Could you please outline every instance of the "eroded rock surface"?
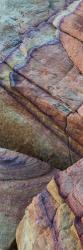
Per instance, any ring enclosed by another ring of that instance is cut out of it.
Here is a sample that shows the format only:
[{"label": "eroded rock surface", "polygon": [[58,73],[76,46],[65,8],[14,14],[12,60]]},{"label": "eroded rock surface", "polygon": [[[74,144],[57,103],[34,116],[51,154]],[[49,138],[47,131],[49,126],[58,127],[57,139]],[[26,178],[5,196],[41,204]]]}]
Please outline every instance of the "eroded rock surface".
[{"label": "eroded rock surface", "polygon": [[11,249],[8,247],[10,247],[15,238],[16,229],[18,224],[22,218],[23,215],[28,201],[28,205],[30,203],[33,197],[34,196],[43,189],[50,180],[52,177],[54,171],[56,170],[52,170],[51,166],[46,163],[43,162],[31,157],[15,152],[0,148],[0,249],[4,250],[7,249]]},{"label": "eroded rock surface", "polygon": [[[16,150],[22,153],[28,154],[30,155],[46,161],[50,161],[57,167],[63,166],[68,166],[83,156],[83,144],[82,140],[83,122],[82,106],[83,102],[83,96],[82,85],[83,77],[74,65],[60,42],[56,37],[56,31],[52,24],[52,19],[57,11],[61,9],[65,9],[71,1],[66,1],[66,3],[53,1],[50,2],[46,1],[44,6],[42,1],[28,2],[28,5],[25,0],[24,4],[20,3],[19,12],[23,21],[23,14],[24,16],[24,24],[22,23],[22,29],[24,33],[22,37],[22,42],[16,47],[13,46],[14,50],[7,53],[6,49],[1,60],[0,67],[0,146]],[[15,19],[15,25],[14,29],[16,32],[16,22],[17,24],[17,34],[19,33],[18,22],[20,18],[17,22]],[[13,11],[14,5],[14,0],[8,7]],[[30,19],[30,23],[28,19],[27,20],[28,27],[25,21],[28,12]],[[45,14],[48,8],[49,12],[48,17]],[[23,4],[27,7],[25,16],[25,8],[23,8]],[[40,17],[42,14],[43,21],[40,22]],[[4,9],[8,3],[5,1]],[[33,23],[37,17],[37,23]],[[21,9],[24,9],[21,15]],[[11,20],[11,11],[9,17]],[[45,19],[43,18],[43,14],[45,15]],[[78,112],[80,108],[82,112]],[[59,156],[61,153],[61,161]],[[11,31],[9,36],[12,36]],[[16,5],[18,5],[18,1]],[[32,18],[33,22],[31,22]]]},{"label": "eroded rock surface", "polygon": [[[51,250],[59,249],[60,250],[68,249],[77,250],[82,249],[81,243],[83,238],[82,189],[82,160],[75,167],[75,173],[73,172],[74,166],[67,171],[61,172],[55,170],[55,168],[63,169],[79,159],[83,154],[83,75],[81,74],[83,66],[82,43],[82,9],[82,0],[77,9],[78,1],[73,5],[72,14],[71,13],[71,5],[68,10],[71,15],[71,22],[66,10],[66,16],[61,23],[60,40],[55,29],[52,24],[55,14],[60,10],[65,9],[73,0],[61,1],[51,0],[53,1],[41,0],[19,1],[1,0],[0,3],[0,62],[0,146],[27,154],[25,155],[3,149],[0,149],[0,247],[3,250],[8,249],[14,240],[16,227],[23,215],[25,207],[29,204],[34,196],[41,191],[54,175],[55,177],[44,192],[34,199],[26,213],[26,224],[23,219],[22,226],[22,230],[28,224],[31,235],[32,244],[26,239],[26,250],[28,245],[31,250],[35,241],[35,249],[41,249],[41,244],[44,249],[48,250],[50,245]],[[25,249],[22,233],[19,249]],[[45,163],[33,158],[32,156],[45,161],[49,162],[49,164]],[[73,43],[75,50],[72,49]],[[67,26],[69,32],[67,35]],[[58,199],[55,198],[55,192]],[[67,221],[63,220],[65,216]],[[59,186],[60,195],[58,192]]]},{"label": "eroded rock surface", "polygon": [[57,171],[54,178],[52,178],[51,182],[48,184],[46,189],[36,197],[34,198],[32,202],[27,208],[24,216],[18,227],[16,235],[18,250],[25,250],[40,249],[44,249],[48,250],[49,249],[54,250],[56,249],[61,250],[65,250],[69,249],[74,250],[83,250],[83,244],[82,246],[83,240],[83,158],[81,160],[66,170],[62,172],[61,171]]},{"label": "eroded rock surface", "polygon": [[72,7],[72,3],[71,5],[71,9],[70,6],[66,12],[62,12],[61,17],[60,15],[56,18],[55,19],[53,23],[54,25],[55,26],[59,28],[61,32],[60,33],[60,39],[62,43],[68,54],[74,63],[83,75],[83,2],[82,0],[74,3]]},{"label": "eroded rock surface", "polygon": [[[65,6],[65,0],[60,1],[60,0],[58,2],[55,0],[50,1],[50,0],[25,0],[24,1],[20,0],[12,0],[14,1],[6,0],[1,0],[0,3],[0,21],[1,19],[0,26],[0,59],[4,58],[6,55],[22,42],[24,34],[27,30],[32,29],[32,27],[36,26],[40,23],[46,21],[53,15],[58,11],[64,8]],[[69,2],[67,1],[66,1],[67,3]]]}]

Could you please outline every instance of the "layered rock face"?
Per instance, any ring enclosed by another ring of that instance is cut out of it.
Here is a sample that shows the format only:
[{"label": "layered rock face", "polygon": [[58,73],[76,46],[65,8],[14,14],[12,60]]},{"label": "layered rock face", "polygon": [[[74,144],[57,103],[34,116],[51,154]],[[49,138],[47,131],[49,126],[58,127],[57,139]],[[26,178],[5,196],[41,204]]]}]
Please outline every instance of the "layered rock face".
[{"label": "layered rock face", "polygon": [[18,227],[16,235],[18,250],[46,249],[46,250],[50,249],[53,250],[57,249],[58,250],[82,250],[83,248],[83,244],[82,246],[83,240],[83,159],[72,166],[66,170],[62,172],[57,170],[54,177],[47,186],[45,190],[36,197],[34,198],[32,202],[27,208],[24,216]]},{"label": "layered rock face", "polygon": [[[77,67],[78,71],[76,79],[74,78],[75,76],[76,75],[72,75],[71,78],[67,77],[67,79],[70,86],[71,83],[72,89],[76,87],[76,89],[78,89],[77,85],[79,84],[80,85],[81,83],[81,89],[80,93],[82,98],[82,102],[81,104],[74,114],[71,114],[68,118],[68,127],[69,133],[73,140],[74,139],[76,140],[74,141],[73,142],[73,146],[75,146],[75,142],[79,141],[80,134],[82,136],[81,139],[82,144],[81,145],[83,144],[83,128],[80,126],[83,122],[83,1],[81,0],[82,1],[77,1],[70,5],[67,10],[58,15],[57,16],[53,22],[53,24],[57,29],[57,33],[62,44],[70,58],[76,67]],[[80,77],[79,79],[79,75],[80,73]],[[75,81],[74,83],[73,78]],[[67,80],[66,83],[67,85]],[[70,84],[69,82],[70,80]]]},{"label": "layered rock face", "polygon": [[[22,44],[17,48],[15,48],[14,52],[10,53],[9,56],[5,55],[5,61],[0,64],[0,109],[1,113],[0,118],[0,146],[16,150],[23,153],[29,154],[44,160],[52,162],[60,167],[61,165],[59,154],[59,148],[61,153],[62,157],[63,166],[70,165],[70,159],[69,154],[68,141],[67,137],[62,129],[58,127],[54,121],[56,115],[57,120],[61,119],[61,123],[65,128],[66,122],[66,113],[68,114],[69,111],[64,104],[62,108],[62,101],[59,105],[59,100],[54,100],[41,86],[37,86],[38,84],[31,79],[27,79],[29,76],[25,76],[25,72],[23,73],[18,71],[25,69],[22,65],[26,66],[26,72],[28,71],[27,67],[30,60],[31,61],[32,54],[35,50],[35,48],[39,48],[45,45],[47,49],[51,44],[56,44],[55,29],[52,28],[51,24],[49,24],[43,21],[38,27],[31,27],[30,31],[25,34]],[[63,75],[70,69],[70,61],[69,64],[64,70]],[[60,106],[60,110],[58,110],[58,106]],[[53,119],[49,119],[51,115]],[[64,140],[60,141],[62,137]],[[33,62],[31,66],[33,68]],[[57,136],[59,133],[59,138]],[[36,65],[36,59],[35,62]],[[59,78],[59,72],[58,75]],[[51,76],[52,79],[52,73]]]},{"label": "layered rock face", "polygon": [[54,172],[48,164],[31,157],[15,152],[0,148],[0,249],[4,249],[2,250],[8,249],[11,245],[15,238],[15,234],[16,230],[18,224],[22,218],[25,209],[27,205],[31,202],[32,198],[42,190],[51,179]]},{"label": "layered rock face", "polygon": [[[0,146],[18,151],[36,157],[45,161],[49,161],[54,166],[60,168],[64,168],[72,164],[83,156],[83,94],[82,87],[83,77],[68,56],[68,55],[58,39],[56,37],[56,31],[52,24],[53,12],[51,17],[49,12],[49,18],[40,23],[40,22],[29,27],[22,38],[22,42],[10,53],[6,53],[1,60],[0,67]],[[57,6],[53,1],[52,6]],[[66,5],[64,3],[62,9],[64,9]],[[34,4],[33,4],[37,9],[37,3]],[[53,11],[57,9],[56,7],[53,7]],[[61,155],[61,158],[58,156]]]},{"label": "layered rock face", "polygon": [[[82,50],[83,36],[82,27],[83,5],[82,1],[77,1],[67,9],[69,5],[74,0],[61,1],[51,0],[27,0],[21,1],[11,0],[0,0],[0,16],[1,20],[0,25],[0,147],[8,149],[0,149],[0,250],[9,250],[10,246],[13,248],[12,242],[14,241],[16,228],[24,213],[25,208],[32,201],[31,205],[27,208],[25,216],[17,231],[17,241],[19,250],[45,249],[46,250],[77,250],[82,249],[83,229],[83,209],[82,178],[83,160],[79,161],[76,165],[63,172],[55,170],[58,169],[64,169],[71,165],[83,156],[83,66],[83,57]],[[56,29],[53,25],[56,21],[53,22],[55,16],[59,10],[66,10],[58,18]],[[32,200],[33,197],[43,190],[52,177],[54,177],[45,190]],[[59,23],[61,16],[63,17]]]},{"label": "layered rock face", "polygon": [[60,39],[62,43],[68,54],[74,63],[83,75],[83,1],[81,0],[82,1],[78,1],[71,5],[71,9],[70,6],[66,12],[64,12],[60,17],[60,15],[56,18],[55,19],[53,23],[57,28],[57,25],[60,29]]}]

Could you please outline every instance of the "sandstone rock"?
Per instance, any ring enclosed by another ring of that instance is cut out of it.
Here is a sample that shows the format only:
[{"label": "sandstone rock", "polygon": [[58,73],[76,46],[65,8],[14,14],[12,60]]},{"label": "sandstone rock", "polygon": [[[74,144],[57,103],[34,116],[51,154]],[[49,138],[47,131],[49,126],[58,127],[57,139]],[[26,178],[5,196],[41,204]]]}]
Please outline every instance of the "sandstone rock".
[{"label": "sandstone rock", "polygon": [[[46,161],[50,161],[53,165],[57,167],[58,165],[60,168],[62,161],[64,166],[70,165],[69,152],[69,150],[68,145],[57,136],[57,129],[56,131],[56,135],[55,133],[51,131],[50,127],[43,122],[41,122],[45,119],[43,118],[44,116],[39,110],[35,110],[34,107],[31,102],[27,102],[21,97],[17,95],[16,95],[8,90],[4,90],[3,86],[0,89],[0,111],[1,109],[0,116],[0,146],[15,150],[38,158]],[[60,154],[60,147],[61,149],[61,161],[59,156]],[[36,111],[36,114],[33,112]]]},{"label": "sandstone rock", "polygon": [[[60,151],[63,159],[63,167],[67,161],[66,167],[67,166],[74,162],[71,162],[70,157],[69,140],[68,136],[72,137],[72,139],[77,141],[78,145],[77,150],[74,146],[70,149],[78,154],[78,158],[83,155],[83,151],[79,149],[81,145],[81,132],[78,128],[79,137],[73,133],[73,138],[70,132],[70,128],[67,123],[67,118],[69,118],[71,113],[79,109],[79,105],[81,107],[83,95],[82,94],[82,85],[81,83],[83,79],[78,70],[73,66],[66,53],[59,42],[55,41],[55,45],[45,45],[33,52],[29,62],[20,68],[16,66],[16,70],[11,66],[9,62],[13,63],[12,55],[8,57],[6,63],[2,63],[0,66],[0,79],[1,77],[0,86],[1,86],[0,90],[1,102],[0,100],[1,112],[1,140],[0,145],[7,148],[14,149],[20,152],[27,153],[31,155],[39,158],[46,161],[52,160],[53,164],[58,164],[58,166],[62,165],[60,161],[59,155]],[[18,128],[19,128],[21,132],[17,140]],[[44,147],[42,141],[42,140],[46,138],[45,140]],[[43,135],[41,141],[41,134],[43,130]],[[26,133],[29,133],[27,138]],[[49,132],[49,138],[47,137]],[[49,144],[50,144],[49,148],[47,144]],[[7,63],[10,65],[8,67]],[[5,125],[5,130],[3,129]],[[46,140],[50,142],[47,143]],[[75,158],[77,159],[77,155]],[[9,134],[8,129],[10,132]],[[82,118],[81,121],[82,124]]]},{"label": "sandstone rock", "polygon": [[[70,148],[74,149],[77,153],[79,151],[83,156],[83,140],[82,135],[83,129],[82,125],[83,121],[83,110],[82,106],[83,94],[83,32],[82,28],[83,10],[83,1],[76,1],[73,5],[71,4],[66,11],[63,11],[54,19],[53,24],[59,30],[58,35],[59,33],[59,38],[63,46],[67,52],[70,58],[73,62],[76,67],[75,69],[75,66],[59,84],[61,90],[57,91],[58,96],[60,94],[63,100],[68,103],[70,107],[73,107],[71,109],[75,111],[68,115],[67,120],[67,125],[66,130],[69,136],[69,142]],[[80,96],[78,96],[78,91],[80,92]],[[65,96],[64,93],[64,86],[65,88]],[[79,103],[77,107],[76,102]],[[81,103],[78,102],[81,101]],[[78,72],[80,71],[81,73]],[[80,110],[79,112],[77,111]]]},{"label": "sandstone rock", "polygon": [[[70,136],[78,142],[80,141],[80,145],[83,146],[83,111],[80,115],[80,111],[79,113],[77,112],[73,113],[75,114],[70,114],[67,120],[67,130]],[[74,129],[74,133],[73,131]]]},{"label": "sandstone rock", "polygon": [[[83,159],[74,165],[66,170],[62,172],[60,171],[56,172],[55,178],[52,178],[51,182],[47,186],[46,190],[41,193],[33,199],[32,203],[29,205],[25,211],[25,214],[17,229],[16,236],[18,250],[39,249],[57,249],[64,250],[71,249],[82,250],[83,248],[82,244],[83,230],[82,215],[83,217],[83,184],[82,186],[83,178]],[[72,195],[73,199],[70,197]]]},{"label": "sandstone rock", "polygon": [[[40,19],[37,19],[39,24],[33,27],[32,22],[30,24],[30,29],[23,35],[21,44],[12,51],[4,58],[4,62],[0,64],[0,139],[0,146],[16,150],[22,153],[26,153],[43,160],[52,162],[52,164],[60,166],[67,166],[71,164],[82,156],[83,156],[83,152],[81,143],[81,133],[79,129],[79,137],[74,134],[72,138],[72,133],[70,133],[71,128],[67,125],[67,117],[74,112],[78,111],[80,105],[80,108],[83,100],[82,83],[83,79],[78,70],[75,68],[64,49],[60,43],[56,38],[56,34],[55,30],[48,20],[40,23]],[[41,1],[33,3],[28,2],[29,6],[28,11],[32,18],[32,14],[36,11],[42,15],[46,13],[47,9],[51,9],[52,15],[55,8],[57,12],[56,6],[62,5],[65,6],[65,3],[61,3],[54,1],[49,2],[45,0],[45,5],[44,7]],[[24,26],[26,31],[25,19],[24,16]],[[70,157],[70,150],[74,158]],[[71,146],[70,139],[74,141]],[[14,1],[10,4],[14,6]],[[59,156],[61,152],[61,161]],[[41,7],[41,11],[39,11],[39,7]],[[67,5],[70,3],[67,0]],[[75,146],[77,142],[78,147]],[[17,28],[17,34],[18,32],[18,26]],[[22,25],[22,30],[24,29]]]},{"label": "sandstone rock", "polygon": [[68,34],[73,37],[79,39],[77,40],[83,41],[82,24],[82,18],[83,14],[82,12],[83,8],[83,4],[82,0],[80,1],[74,1],[74,3],[68,6],[67,10],[63,11],[55,17],[54,22],[53,20],[53,25],[58,28],[59,26],[60,28],[60,30]]},{"label": "sandstone rock", "polygon": [[73,4],[74,8],[72,10],[72,3],[71,5],[71,9],[70,6],[66,12],[62,12],[62,14],[57,17],[53,22],[53,25],[59,29],[60,29],[60,39],[69,56],[73,62],[75,64],[82,74],[83,74],[83,43],[82,45],[83,39],[83,1],[81,0],[82,1],[77,1],[76,4]]},{"label": "sandstone rock", "polygon": [[[82,183],[82,161],[70,168],[69,172],[65,171],[64,172],[58,171],[54,168],[64,168],[69,166],[83,155],[83,140],[82,136],[83,126],[83,94],[82,87],[83,77],[75,66],[76,65],[82,73],[82,62],[80,62],[82,46],[82,11],[83,7],[82,0],[80,5],[76,9],[77,3],[73,5],[72,14],[71,12],[71,5],[66,12],[66,16],[60,24],[60,35],[64,49],[56,35],[56,31],[52,24],[53,17],[59,10],[67,7],[72,0],[63,1],[49,0],[35,0],[25,1],[5,0],[3,5],[1,0],[0,16],[1,20],[0,27],[0,146],[15,150],[14,152],[4,149],[0,149],[0,248],[4,250],[12,248],[15,249],[14,242],[16,227],[23,215],[26,206],[32,203],[27,210],[25,217],[26,221],[22,223],[22,230],[28,222],[29,231],[32,242],[26,240],[26,248],[34,249],[38,250],[43,248],[47,250],[51,247],[51,250],[57,249],[61,250],[68,249],[77,250],[82,249],[81,244],[83,237],[83,213],[82,208],[83,204]],[[54,175],[55,177],[42,193],[32,201],[33,196],[38,195]],[[22,237],[18,244],[23,244],[23,235],[21,231]],[[75,43],[75,48],[72,54],[72,44]],[[70,40],[70,47],[65,42]],[[70,33],[66,34],[67,26]],[[50,164],[42,162],[41,159],[50,163]],[[25,250],[25,246],[20,245],[21,248]],[[70,20],[68,13],[70,13],[72,22]],[[16,152],[17,151],[28,155],[24,155]],[[35,160],[32,156],[39,158]],[[81,169],[78,173],[78,166]]]},{"label": "sandstone rock", "polygon": [[[59,124],[60,127],[65,127],[66,119],[66,115],[67,115],[71,112],[71,108],[67,107],[67,105],[59,99],[58,95],[55,91],[56,86],[61,79],[64,78],[67,73],[71,68],[72,66],[71,62],[68,58],[67,55],[59,43],[54,45],[52,45],[44,46],[36,52],[34,53],[33,54],[34,59],[31,58],[30,62],[26,63],[25,66],[20,69],[19,70],[19,65],[17,69],[17,75],[14,71],[11,74],[11,86],[14,86],[16,90],[20,91],[24,96],[28,98],[35,104],[43,111],[48,115],[53,118],[54,121]],[[1,82],[6,85],[10,85],[10,78],[8,83],[5,76],[3,76],[4,80]],[[7,65],[4,69],[4,65],[2,65],[1,70],[1,72],[7,70]],[[12,55],[11,57],[7,59],[7,62],[11,61],[12,64]],[[59,64],[61,60],[61,64],[59,69]],[[19,75],[18,74],[19,73],[24,76],[23,77]],[[40,75],[41,73],[41,77],[40,79]],[[56,81],[55,79],[56,76]]]},{"label": "sandstone rock", "polygon": [[[83,100],[83,94],[82,87],[83,77],[75,67],[73,67],[60,43],[59,43],[55,45],[44,46],[33,53],[33,57],[25,66],[20,69],[17,69],[17,72],[21,74],[22,76],[18,76],[18,74],[14,73],[12,74],[12,78],[11,82],[12,86],[14,84],[15,88],[27,98],[28,98],[42,111],[53,119],[54,123],[64,131],[66,126],[70,131],[70,129],[67,125],[67,117],[70,117],[70,113],[73,113],[74,111],[79,109],[79,105],[81,107]],[[81,140],[80,142],[81,135],[81,131],[83,131],[79,129],[79,133],[80,137],[79,140],[77,135],[74,136],[74,131],[73,134],[73,138],[77,141],[80,146],[81,144]],[[64,141],[65,137],[62,133],[61,134],[59,128],[57,131],[59,136],[60,136]],[[52,122],[51,124],[51,129],[53,129]],[[82,118],[81,121],[80,126],[82,126]],[[71,133],[67,130],[69,135]],[[41,77],[40,79],[40,75],[41,73]],[[27,79],[29,80],[25,80],[25,78]],[[22,78],[23,75],[24,78]]]},{"label": "sandstone rock", "polygon": [[42,176],[49,173],[52,169],[52,167],[46,163],[44,163],[44,162],[28,156],[23,154],[17,153],[19,152],[12,151],[5,149],[0,148],[0,181],[3,180],[20,180],[24,179],[26,180],[30,178],[34,178]]},{"label": "sandstone rock", "polygon": [[[70,147],[70,155],[72,155],[72,153],[74,153],[74,150],[75,150],[75,152],[77,152],[78,155],[78,152],[79,152],[79,155],[83,155],[83,146],[82,145],[79,145],[79,143],[76,140],[73,140],[71,137],[69,137],[69,147]],[[76,155],[75,155],[75,159],[76,159]],[[73,162],[75,162],[74,160]],[[72,151],[71,150],[72,149]],[[75,153],[76,154],[76,153]]]},{"label": "sandstone rock", "polygon": [[[68,7],[66,4],[67,8],[65,10],[61,10],[58,14],[57,13],[53,21],[53,25],[57,28],[59,28],[60,24],[62,24],[63,23],[65,18],[68,19],[68,16],[72,15],[73,13],[77,13],[76,12],[79,8],[80,7],[80,3],[82,3],[82,0],[78,0],[74,1],[71,1]],[[65,25],[67,28],[66,24],[65,22]]]},{"label": "sandstone rock", "polygon": [[[24,211],[27,205],[27,202],[30,203],[34,195],[35,195],[42,190],[52,177],[54,170],[46,163],[40,161],[34,158],[32,158],[26,155],[20,154],[16,152],[10,151],[6,149],[1,149],[0,147],[0,248],[3,250],[8,249],[11,245],[15,238],[15,236],[16,228],[18,224],[24,213]],[[13,250],[13,245],[12,248]]]},{"label": "sandstone rock", "polygon": [[83,75],[83,43],[78,40],[77,39],[62,32],[60,34],[60,39],[69,56],[74,63],[80,71]]}]

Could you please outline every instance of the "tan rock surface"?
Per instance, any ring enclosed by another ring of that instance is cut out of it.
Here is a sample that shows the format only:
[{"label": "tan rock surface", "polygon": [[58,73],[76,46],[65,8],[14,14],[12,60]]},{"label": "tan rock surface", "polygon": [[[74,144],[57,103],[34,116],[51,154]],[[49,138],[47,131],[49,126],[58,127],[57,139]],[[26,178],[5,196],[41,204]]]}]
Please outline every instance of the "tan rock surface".
[{"label": "tan rock surface", "polygon": [[[74,114],[70,114],[68,118],[67,119],[67,130],[69,135],[78,142],[80,141],[80,145],[83,146],[83,112],[80,116],[80,113],[76,112]],[[74,133],[73,131],[74,129]]]},{"label": "tan rock surface", "polygon": [[71,5],[71,9],[70,6],[66,12],[62,12],[62,14],[60,15],[54,20],[53,25],[59,29],[60,29],[60,39],[69,56],[73,62],[75,64],[82,74],[83,74],[83,1],[81,0],[82,1],[77,1],[76,6],[74,4],[74,10],[72,7],[72,3]]},{"label": "tan rock surface", "polygon": [[41,193],[33,199],[32,203],[29,205],[25,211],[25,214],[17,229],[16,238],[17,240],[18,250],[23,250],[42,249],[46,249],[46,250],[50,249],[55,250],[55,249],[62,250],[70,250],[68,249],[75,250],[82,250],[83,248],[82,244],[83,230],[82,215],[83,217],[83,159],[74,165],[66,170],[62,172],[58,171],[55,176],[47,186],[46,190]]},{"label": "tan rock surface", "polygon": [[[70,148],[75,149],[76,153],[77,152],[79,151],[83,156],[83,125],[82,127],[83,121],[83,107],[82,109],[83,103],[83,1],[81,0],[82,1],[77,1],[69,6],[67,10],[63,11],[54,18],[53,24],[58,30],[57,34],[59,35],[59,39],[61,42],[67,53],[72,61],[76,67],[75,69],[75,66],[59,84],[59,87],[61,83],[61,87],[60,89],[57,93],[61,95],[62,99],[72,107],[73,112],[67,116],[67,123],[66,130],[69,136],[69,142]],[[75,104],[79,102],[80,99],[81,101],[82,102],[78,104],[78,106]],[[64,92],[64,87],[65,89],[65,95]],[[78,93],[79,91],[79,95],[78,97]]]},{"label": "tan rock surface", "polygon": [[69,56],[73,62],[83,75],[83,43],[75,38],[71,36],[68,35],[68,34],[61,32],[60,35],[60,39],[63,45],[63,46],[66,50]]}]

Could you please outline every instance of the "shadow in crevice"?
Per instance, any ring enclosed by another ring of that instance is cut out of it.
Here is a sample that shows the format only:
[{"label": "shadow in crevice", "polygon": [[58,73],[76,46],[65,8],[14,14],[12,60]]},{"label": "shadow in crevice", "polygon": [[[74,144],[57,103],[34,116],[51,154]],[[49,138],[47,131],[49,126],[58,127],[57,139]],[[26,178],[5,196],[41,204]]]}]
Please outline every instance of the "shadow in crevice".
[{"label": "shadow in crevice", "polygon": [[16,240],[14,240],[11,245],[7,250],[17,250],[17,247]]}]

